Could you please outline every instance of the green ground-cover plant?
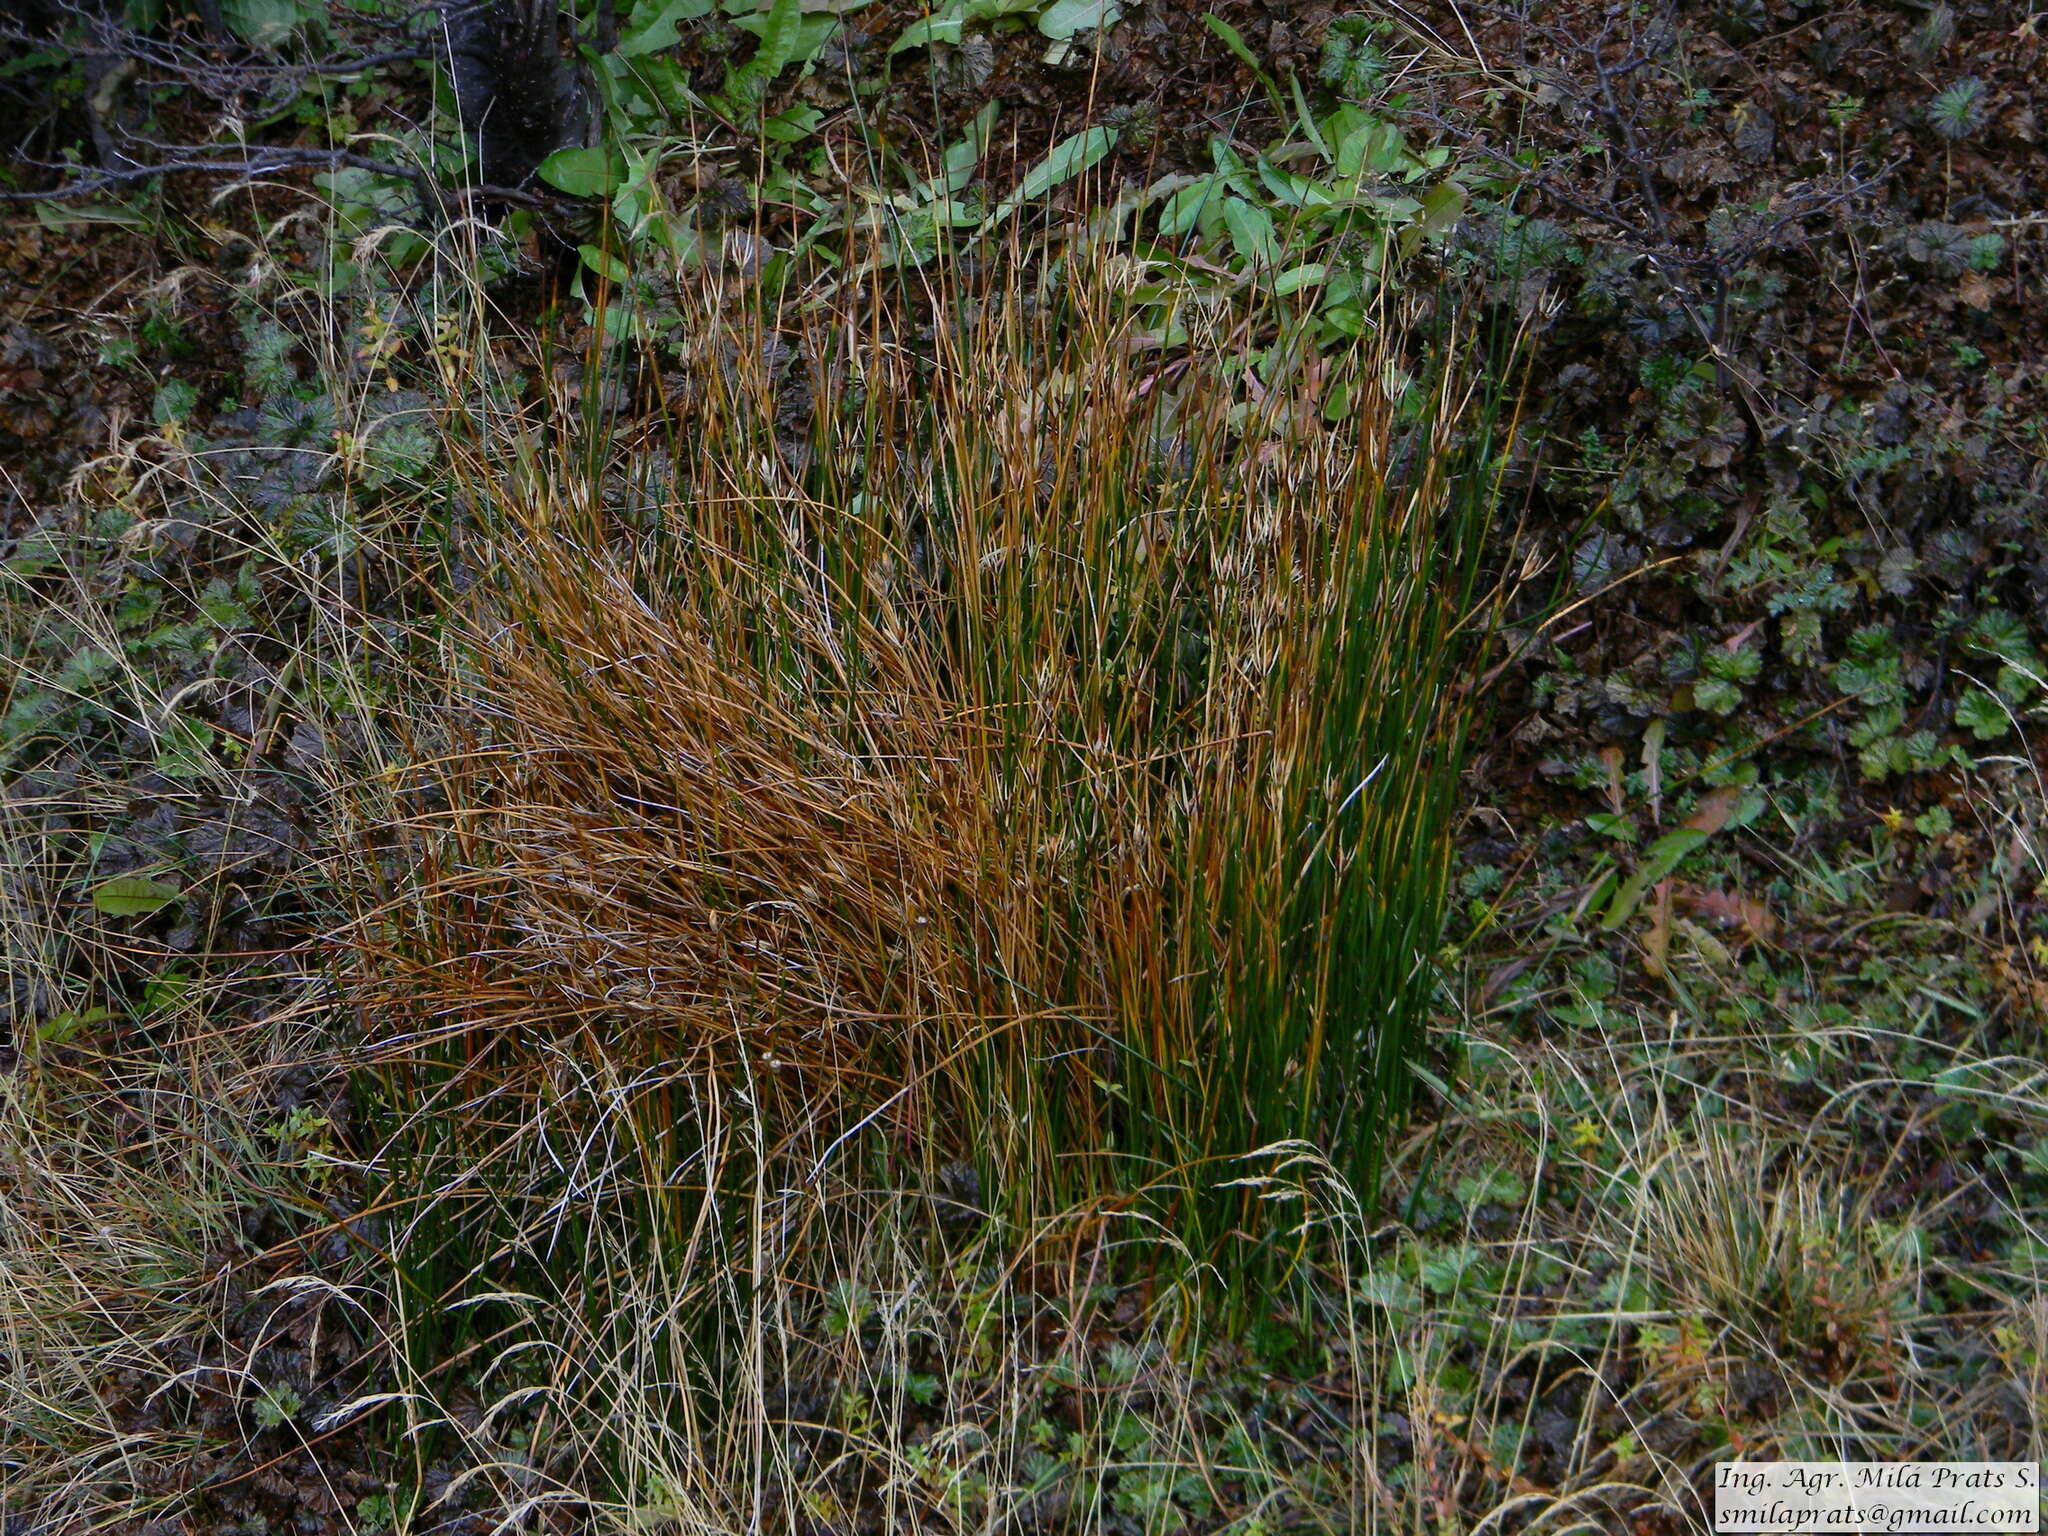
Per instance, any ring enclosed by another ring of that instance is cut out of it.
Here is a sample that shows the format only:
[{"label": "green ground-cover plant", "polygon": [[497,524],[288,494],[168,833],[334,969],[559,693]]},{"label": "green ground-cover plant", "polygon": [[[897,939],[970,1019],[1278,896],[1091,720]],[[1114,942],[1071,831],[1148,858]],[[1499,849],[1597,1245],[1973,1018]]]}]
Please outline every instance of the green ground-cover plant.
[{"label": "green ground-cover plant", "polygon": [[[1471,154],[1494,171],[1457,237],[1458,260],[1492,302],[1543,316],[1535,349],[1558,384],[1527,438],[1543,463],[1535,494],[1588,521],[1559,540],[1585,593],[1619,579],[1663,608],[1659,644],[1612,654],[1600,640],[1545,662],[1538,700],[1550,718],[1585,720],[1629,752],[1652,720],[1708,753],[1750,753],[1767,736],[1786,759],[1818,753],[1852,763],[1874,794],[1903,795],[1962,764],[2025,690],[2016,674],[2003,689],[1957,663],[1964,636],[1982,618],[2038,630],[2041,572],[2027,531],[2041,507],[2030,422],[2001,343],[2033,300],[2011,274],[2010,226],[1989,211],[1997,154],[1956,161],[1993,123],[1991,69],[2005,34],[1948,18],[1933,53],[1913,42],[1913,17],[1831,13],[1806,46],[1671,5],[1653,5],[1602,28],[1590,7],[1519,16],[1484,7],[1467,87],[1422,91],[1409,109],[1436,132],[1463,121],[1482,133]],[[1834,94],[1782,98],[1732,83],[1734,61],[1767,59]],[[1558,113],[1522,96],[1529,83],[1486,64],[1521,57]],[[1868,304],[1868,335],[1840,335],[1844,294]],[[1813,10],[1788,3],[1758,8],[1787,20]],[[1499,147],[1483,142],[1486,123],[1509,127]],[[1983,71],[1956,57],[1966,37]]]},{"label": "green ground-cover plant", "polygon": [[[1307,291],[1317,300],[1316,342],[1327,349],[1353,343],[1399,258],[1449,234],[1468,199],[1447,147],[1413,148],[1396,126],[1361,105],[1294,82],[1286,92],[1265,74],[1237,29],[1210,15],[1211,44],[1260,70],[1265,103],[1284,133],[1261,153],[1247,154],[1227,135],[1211,136],[1203,156],[1214,166],[1209,173],[1172,172],[1114,196],[1097,220],[1097,238],[1118,241],[1136,233],[1134,278],[1160,297],[1156,315],[1189,312],[1183,294],[1200,294],[1206,310],[1255,311],[1273,296]],[[1131,118],[1115,114],[1050,146],[1001,198],[979,183],[982,162],[1000,125],[999,102],[983,104],[932,165],[916,166],[857,122],[861,142],[879,175],[853,202],[831,186],[831,162],[807,143],[824,119],[814,106],[767,119],[760,195],[795,210],[799,222],[786,248],[768,244],[765,277],[773,283],[808,265],[844,267],[853,248],[885,266],[922,266],[944,253],[956,260],[984,259],[1006,239],[1004,226],[1019,210],[1086,177],[1131,135]],[[606,198],[616,249],[585,244],[582,257],[591,272],[622,282],[633,259],[697,268],[718,253],[702,211],[678,206],[662,192],[669,164],[699,163],[710,149],[695,116],[662,104],[688,95],[679,84],[616,103],[604,145],[563,149],[541,167],[540,176],[565,192]],[[832,46],[828,15],[800,33],[793,0],[763,20],[762,67],[769,76],[817,57]],[[940,13],[906,31],[892,52],[938,40],[959,25]],[[671,66],[651,53],[613,62],[614,74]]]}]

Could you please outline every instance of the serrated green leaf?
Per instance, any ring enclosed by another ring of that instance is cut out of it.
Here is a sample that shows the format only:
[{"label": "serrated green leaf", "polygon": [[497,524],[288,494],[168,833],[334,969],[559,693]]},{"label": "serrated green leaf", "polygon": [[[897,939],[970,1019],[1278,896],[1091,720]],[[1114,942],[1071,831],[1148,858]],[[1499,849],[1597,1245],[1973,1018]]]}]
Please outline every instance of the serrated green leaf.
[{"label": "serrated green leaf", "polygon": [[215,771],[216,766],[210,755],[218,734],[210,724],[177,714],[168,721],[156,738],[155,770],[167,777],[180,780],[203,778]]},{"label": "serrated green leaf", "polygon": [[1366,1302],[1403,1316],[1414,1313],[1421,1304],[1420,1295],[1413,1284],[1399,1276],[1382,1270],[1367,1274],[1358,1286],[1358,1295]]},{"label": "serrated green leaf", "polygon": [[92,890],[92,899],[96,910],[111,917],[127,917],[148,915],[181,900],[184,893],[178,886],[144,876],[126,875],[107,880]]},{"label": "serrated green leaf", "polygon": [[1521,1202],[1527,1194],[1527,1183],[1511,1168],[1494,1168],[1478,1175],[1469,1175],[1456,1180],[1455,1193],[1460,1204],[1470,1210],[1491,1203],[1507,1205]]},{"label": "serrated green leaf", "polygon": [[61,667],[53,681],[60,691],[79,696],[90,693],[119,670],[120,662],[112,652],[87,646],[74,653]]},{"label": "serrated green leaf", "polygon": [[1419,1265],[1419,1276],[1424,1287],[1433,1294],[1446,1295],[1455,1292],[1478,1263],[1478,1250],[1473,1245],[1458,1245],[1427,1253]]},{"label": "serrated green leaf", "polygon": [[1987,690],[1973,688],[1957,701],[1954,712],[1954,722],[1959,727],[1968,729],[1974,738],[1980,741],[1998,740],[2010,731],[2012,723],[2007,707],[1999,697]]}]

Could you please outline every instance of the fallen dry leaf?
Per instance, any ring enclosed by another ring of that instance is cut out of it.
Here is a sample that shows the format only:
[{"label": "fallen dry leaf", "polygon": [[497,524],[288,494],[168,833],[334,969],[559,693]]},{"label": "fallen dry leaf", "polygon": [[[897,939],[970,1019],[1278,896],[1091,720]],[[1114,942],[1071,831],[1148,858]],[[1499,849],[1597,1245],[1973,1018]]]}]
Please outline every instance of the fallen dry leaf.
[{"label": "fallen dry leaf", "polygon": [[1661,979],[1667,973],[1671,931],[1673,882],[1668,878],[1657,883],[1650,907],[1650,925],[1644,939],[1643,969],[1652,977]]},{"label": "fallen dry leaf", "polygon": [[1736,788],[1724,786],[1713,790],[1704,796],[1684,823],[1686,827],[1709,834],[1717,832],[1726,826],[1741,801],[1741,792]]},{"label": "fallen dry leaf", "polygon": [[1723,929],[1740,927],[1748,938],[1768,942],[1776,933],[1776,920],[1766,903],[1756,898],[1724,891],[1684,888],[1677,895],[1688,910],[1708,922]]}]

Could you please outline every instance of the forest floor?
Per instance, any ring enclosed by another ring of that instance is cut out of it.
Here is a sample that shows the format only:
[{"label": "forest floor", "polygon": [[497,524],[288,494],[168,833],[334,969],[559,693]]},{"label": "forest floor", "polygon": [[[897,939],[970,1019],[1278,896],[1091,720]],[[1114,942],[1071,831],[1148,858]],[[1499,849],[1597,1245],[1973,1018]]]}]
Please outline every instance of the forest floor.
[{"label": "forest floor", "polygon": [[[631,1418],[632,1402],[493,1365],[494,1337],[410,1329],[371,1153],[383,1121],[335,958],[407,874],[377,818],[416,815],[410,771],[443,741],[411,672],[494,552],[460,533],[474,487],[441,475],[466,392],[484,372],[658,455],[685,367],[603,378],[600,288],[623,205],[558,200],[506,262],[481,342],[439,330],[431,285],[371,274],[372,192],[283,178],[254,189],[175,177],[138,196],[0,206],[0,547],[7,656],[0,870],[0,1395],[0,1507],[5,1533],[728,1529],[751,1516],[799,1531],[1704,1531],[1716,1459],[2042,1460],[2048,1335],[2048,183],[2039,92],[2048,18],[1999,0],[1930,5],[1749,0],[1624,18],[1610,5],[1342,7],[1142,0],[1060,62],[1038,5],[971,11],[944,46],[887,50],[924,11],[891,3],[851,12],[838,61],[769,97],[803,136],[702,154],[677,181],[728,254],[790,248],[820,216],[798,182],[856,201],[858,155],[924,168],[991,101],[1005,113],[973,176],[990,200],[1103,123],[1117,132],[1083,174],[1052,179],[1030,239],[1064,251],[1122,238],[1089,218],[1137,189],[1216,174],[1218,136],[1283,210],[1294,101],[1364,101],[1414,152],[1399,175],[1466,177],[1441,229],[1420,209],[1402,299],[1414,326],[1514,334],[1519,432],[1483,565],[1500,620],[1468,678],[1473,722],[1421,1089],[1347,1252],[1269,1306],[1203,1308],[1077,1244],[1070,1272],[934,1218],[908,1238],[887,1224],[772,1335],[794,1365],[747,1376],[773,1458],[720,1431],[551,1460],[577,1419]],[[738,34],[717,18],[674,27],[677,76],[705,90]],[[1260,237],[1233,223],[1192,271],[1243,271]],[[32,59],[0,85],[28,91],[64,65]],[[359,126],[411,86],[346,102]]]}]

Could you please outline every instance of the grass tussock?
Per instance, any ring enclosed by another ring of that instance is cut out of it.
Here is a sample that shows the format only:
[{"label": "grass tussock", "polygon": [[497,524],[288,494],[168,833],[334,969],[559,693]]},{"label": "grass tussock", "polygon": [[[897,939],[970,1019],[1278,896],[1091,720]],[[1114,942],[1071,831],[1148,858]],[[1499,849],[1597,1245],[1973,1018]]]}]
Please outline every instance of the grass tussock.
[{"label": "grass tussock", "polygon": [[[748,1098],[762,1123],[828,1144],[864,1117],[924,1166],[959,1159],[1076,1195],[1130,1186],[1135,1168],[1173,1176],[1287,1137],[1313,1138],[1369,1186],[1430,993],[1461,718],[1448,671],[1469,606],[1475,485],[1450,473],[1464,419],[1453,373],[1390,397],[1387,355],[1255,394],[1214,360],[1162,362],[1098,285],[1078,284],[1037,305],[939,306],[920,346],[855,343],[829,316],[739,327],[713,313],[680,390],[673,442],[628,470],[529,423],[515,454],[470,458],[471,498],[494,511],[491,569],[450,647],[450,686],[471,731],[434,787],[448,805],[410,826],[424,876],[382,942],[406,1028],[386,1031],[386,1055],[456,1045],[473,1082],[506,1082],[572,1040]],[[1340,386],[1349,400],[1334,428],[1320,409]]]},{"label": "grass tussock", "polygon": [[[1411,378],[1391,328],[1354,355],[1246,373],[1215,356],[1168,355],[1110,277],[1078,271],[1037,291],[956,289],[853,313],[761,315],[706,299],[660,434],[619,442],[574,405],[467,424],[459,479],[489,552],[441,651],[444,709],[424,714],[380,867],[406,874],[354,929],[373,980],[361,997],[387,1122],[394,1246],[418,1368],[511,1340],[534,1352],[493,1379],[606,1462],[610,1487],[695,1509],[692,1525],[759,1519],[767,1471],[801,1382],[835,1375],[814,1354],[822,1323],[877,1287],[847,1256],[876,1241],[915,1254],[903,1294],[980,1270],[1070,1296],[1123,1272],[1133,1243],[1167,1276],[1215,1262],[1269,1273],[1315,1245],[1322,1185],[1370,1190],[1405,1102],[1430,1000],[1467,703],[1455,686],[1485,505],[1491,402],[1470,400],[1455,358]],[[539,1484],[591,1487],[558,1464]]]}]

